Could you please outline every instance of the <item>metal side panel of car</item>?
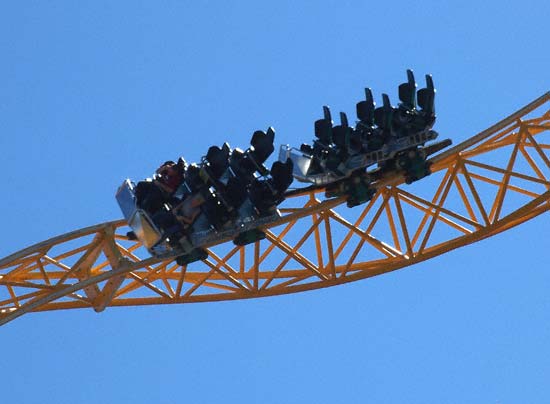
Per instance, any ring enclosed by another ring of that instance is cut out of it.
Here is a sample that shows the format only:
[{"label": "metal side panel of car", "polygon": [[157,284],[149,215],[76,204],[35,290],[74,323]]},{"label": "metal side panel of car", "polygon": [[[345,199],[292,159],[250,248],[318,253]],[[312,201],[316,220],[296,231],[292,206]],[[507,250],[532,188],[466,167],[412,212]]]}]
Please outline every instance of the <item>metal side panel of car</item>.
[{"label": "metal side panel of car", "polygon": [[117,190],[116,197],[117,202],[127,222],[129,222],[135,213],[137,209],[133,183],[128,179],[126,179]]},{"label": "metal side panel of car", "polygon": [[147,213],[142,210],[137,210],[136,213],[129,222],[130,227],[131,227],[138,238],[144,245],[146,248],[150,249],[154,246],[161,241],[161,234],[157,227],[153,223],[147,214]]},{"label": "metal side panel of car", "polygon": [[302,179],[307,177],[307,173],[309,170],[312,160],[312,156],[305,154],[299,150],[288,145],[281,145],[280,150],[279,157],[279,161],[284,163],[290,158],[293,163],[293,174],[296,179],[303,181]]},{"label": "metal side panel of car", "polygon": [[116,199],[127,222],[134,232],[136,236],[143,244],[147,249],[151,251],[151,248],[161,241],[161,233],[155,225],[147,213],[137,207],[136,199],[134,189],[134,184],[127,178],[119,188],[116,194]]}]

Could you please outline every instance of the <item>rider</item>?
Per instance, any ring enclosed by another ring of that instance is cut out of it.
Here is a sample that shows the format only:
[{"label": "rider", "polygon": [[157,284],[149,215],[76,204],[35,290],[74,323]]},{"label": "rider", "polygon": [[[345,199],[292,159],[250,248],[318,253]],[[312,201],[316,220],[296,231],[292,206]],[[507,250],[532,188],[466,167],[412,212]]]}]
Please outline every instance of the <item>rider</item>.
[{"label": "rider", "polygon": [[183,164],[177,164],[172,161],[165,161],[156,171],[156,179],[158,183],[157,185],[165,191],[168,195],[172,196],[182,182],[184,175],[184,169]]},{"label": "rider", "polygon": [[148,179],[137,184],[135,192],[138,206],[147,211],[149,214],[153,215],[162,209],[165,204],[171,205],[178,202],[174,195],[176,190],[183,181],[185,172],[185,161],[181,159],[177,163],[170,161],[164,162],[156,171],[153,180]]}]

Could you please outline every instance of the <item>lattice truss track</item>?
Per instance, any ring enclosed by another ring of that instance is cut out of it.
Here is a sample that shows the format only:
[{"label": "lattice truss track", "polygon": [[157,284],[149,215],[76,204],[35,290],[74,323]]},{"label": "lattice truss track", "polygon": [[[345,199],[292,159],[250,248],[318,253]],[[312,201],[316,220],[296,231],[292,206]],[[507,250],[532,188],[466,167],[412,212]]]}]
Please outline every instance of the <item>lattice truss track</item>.
[{"label": "lattice truss track", "polygon": [[438,156],[433,160],[432,175],[412,185],[404,185],[401,176],[382,180],[374,198],[364,205],[350,209],[339,199],[325,200],[319,191],[289,198],[281,207],[282,220],[266,230],[267,239],[242,247],[234,246],[230,241],[208,248],[209,258],[184,266],[177,265],[172,258],[151,258],[142,246],[124,236],[128,230],[123,221],[110,222],[77,231],[45,241],[0,260],[0,325],[28,312],[75,308],[92,308],[98,312],[109,306],[181,303],[250,298],[290,293],[331,286],[370,277],[411,265],[509,229],[550,209],[550,92],[478,135]]}]

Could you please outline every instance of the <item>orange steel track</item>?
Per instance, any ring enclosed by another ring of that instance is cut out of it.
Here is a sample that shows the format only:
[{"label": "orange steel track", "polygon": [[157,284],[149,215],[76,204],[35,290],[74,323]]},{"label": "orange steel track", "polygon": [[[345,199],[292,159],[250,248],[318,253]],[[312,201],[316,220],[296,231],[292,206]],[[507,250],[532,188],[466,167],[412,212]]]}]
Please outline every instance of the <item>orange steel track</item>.
[{"label": "orange steel track", "polygon": [[433,158],[432,175],[412,185],[404,185],[402,175],[383,179],[378,183],[376,196],[365,205],[348,209],[342,199],[325,199],[321,190],[306,192],[289,197],[280,208],[282,219],[265,229],[267,239],[243,247],[235,246],[230,241],[208,247],[209,258],[184,266],[177,265],[172,257],[151,258],[141,245],[124,237],[128,229],[123,221],[108,222],[59,236],[25,249],[0,260],[0,326],[28,312],[89,307],[99,312],[109,306],[124,306],[200,302],[252,298],[298,292],[337,285],[381,274],[411,265],[502,232],[550,210],[550,92],[525,107],[481,133]]}]

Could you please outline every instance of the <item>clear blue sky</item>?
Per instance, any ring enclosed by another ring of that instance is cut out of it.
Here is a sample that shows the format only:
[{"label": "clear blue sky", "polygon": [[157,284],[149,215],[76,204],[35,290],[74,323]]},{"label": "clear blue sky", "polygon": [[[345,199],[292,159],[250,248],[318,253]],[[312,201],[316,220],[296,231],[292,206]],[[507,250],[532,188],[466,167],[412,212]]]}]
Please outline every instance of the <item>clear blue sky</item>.
[{"label": "clear blue sky", "polygon": [[[0,257],[67,231],[122,217],[113,196],[122,179],[148,177],[159,162],[183,155],[190,161],[197,160],[211,144],[246,145],[253,130],[273,125],[277,130],[276,143],[296,143],[312,139],[312,125],[325,103],[351,114],[365,86],[394,95],[408,67],[421,76],[432,72],[437,87],[438,131],[458,144],[550,89],[550,57],[547,50],[549,3],[543,0],[518,2],[416,2],[400,1],[233,2],[117,1],[3,2],[0,6],[0,152],[2,230]],[[549,216],[543,216],[509,232],[408,269],[339,287],[266,299],[203,304],[108,309],[101,314],[80,310],[26,315],[0,329],[1,362],[0,402],[5,403],[275,403],[546,403],[550,394],[550,276],[547,257]]]}]

